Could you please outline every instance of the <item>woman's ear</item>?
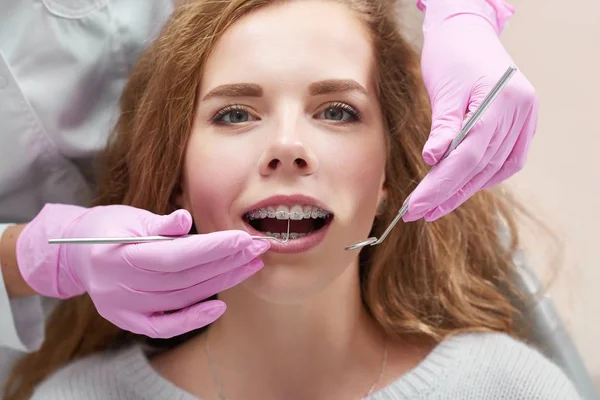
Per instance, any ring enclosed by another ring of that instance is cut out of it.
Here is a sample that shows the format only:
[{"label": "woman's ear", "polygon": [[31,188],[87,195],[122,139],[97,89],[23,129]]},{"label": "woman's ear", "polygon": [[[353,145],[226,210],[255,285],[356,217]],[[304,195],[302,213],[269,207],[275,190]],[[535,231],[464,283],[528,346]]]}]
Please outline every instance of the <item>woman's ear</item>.
[{"label": "woman's ear", "polygon": [[387,190],[383,187],[380,191],[380,193],[378,201],[378,205],[377,209],[376,216],[378,216],[382,215],[385,211],[387,207]]}]

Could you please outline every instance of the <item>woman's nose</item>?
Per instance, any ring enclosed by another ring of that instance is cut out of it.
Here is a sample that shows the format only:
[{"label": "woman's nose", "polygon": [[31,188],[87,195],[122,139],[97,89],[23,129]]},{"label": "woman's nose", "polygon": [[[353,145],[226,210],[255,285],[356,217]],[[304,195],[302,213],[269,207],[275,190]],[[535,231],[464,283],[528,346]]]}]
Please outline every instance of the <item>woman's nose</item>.
[{"label": "woman's nose", "polygon": [[303,176],[314,174],[318,169],[318,161],[315,155],[299,137],[289,138],[282,137],[274,141],[266,150],[263,154],[260,161],[260,172],[262,176],[267,176],[279,173],[282,174]]}]

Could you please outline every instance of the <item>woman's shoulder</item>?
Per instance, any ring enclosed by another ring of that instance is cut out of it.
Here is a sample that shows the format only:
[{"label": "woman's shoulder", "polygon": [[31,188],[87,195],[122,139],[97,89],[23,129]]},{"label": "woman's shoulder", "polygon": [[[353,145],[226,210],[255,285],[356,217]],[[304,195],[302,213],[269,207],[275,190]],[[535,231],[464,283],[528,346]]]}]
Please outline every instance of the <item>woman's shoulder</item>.
[{"label": "woman's shoulder", "polygon": [[563,400],[580,399],[572,383],[563,371],[537,349],[504,333],[468,333],[452,337],[443,342],[442,346],[450,347],[461,351],[464,356],[458,358],[462,361],[455,365],[455,373],[448,376],[448,383],[457,390],[473,390],[473,385],[477,386],[477,390],[490,393],[482,398],[500,398],[523,399],[535,399],[539,398]]},{"label": "woman's shoulder", "polygon": [[169,398],[183,398],[177,388],[165,380],[152,369],[142,347],[137,345],[133,345],[122,349],[107,351],[82,358],[67,365],[57,371],[45,380],[35,389],[32,400],[86,400],[90,399],[99,400],[149,400]]}]

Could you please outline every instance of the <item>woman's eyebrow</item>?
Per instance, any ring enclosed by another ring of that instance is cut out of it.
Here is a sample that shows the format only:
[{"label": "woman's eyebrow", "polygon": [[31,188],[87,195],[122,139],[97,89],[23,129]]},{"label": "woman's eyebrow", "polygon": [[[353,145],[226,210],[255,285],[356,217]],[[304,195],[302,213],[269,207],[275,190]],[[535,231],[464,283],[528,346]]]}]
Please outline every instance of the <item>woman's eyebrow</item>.
[{"label": "woman's eyebrow", "polygon": [[351,79],[330,79],[312,83],[309,87],[309,91],[311,95],[315,96],[324,94],[344,92],[357,91],[367,96],[367,90],[360,84],[356,81]]},{"label": "woman's eyebrow", "polygon": [[[204,97],[202,101],[218,97],[261,97],[264,91],[260,85],[252,83],[236,83],[234,84],[228,84],[220,85],[209,91]],[[361,93],[367,95],[366,89],[356,81],[351,79],[331,79],[310,83],[309,90],[310,95],[314,96],[333,93],[356,91]]]},{"label": "woman's eyebrow", "polygon": [[235,84],[227,84],[218,86],[205,95],[202,101],[205,101],[211,98],[220,97],[260,97],[264,94],[261,86],[256,84],[250,83],[237,83]]}]

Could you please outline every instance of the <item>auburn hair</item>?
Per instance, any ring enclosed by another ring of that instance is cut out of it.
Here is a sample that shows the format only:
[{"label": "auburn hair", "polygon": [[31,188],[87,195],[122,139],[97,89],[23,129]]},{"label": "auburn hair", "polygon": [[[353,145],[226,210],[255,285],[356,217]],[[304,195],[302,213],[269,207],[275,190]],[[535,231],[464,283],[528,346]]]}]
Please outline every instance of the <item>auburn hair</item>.
[{"label": "auburn hair", "polygon": [[[450,335],[466,331],[496,331],[518,336],[515,320],[516,310],[510,277],[513,270],[513,254],[519,241],[514,216],[521,207],[502,191],[480,191],[452,213],[432,223],[421,221],[398,225],[381,245],[362,249],[360,256],[361,291],[364,304],[378,324],[390,335],[421,334],[439,341]],[[185,151],[195,113],[197,94],[205,63],[215,44],[232,23],[256,9],[283,2],[279,0],[195,0],[177,8],[157,38],[142,55],[131,72],[120,101],[120,116],[100,162],[95,205],[123,204],[145,209],[157,214],[168,214],[176,209],[173,198],[179,187]],[[372,229],[374,235],[379,235],[395,216],[403,201],[428,171],[421,154],[431,128],[431,111],[420,70],[419,55],[402,36],[394,0],[326,0],[340,2],[350,7],[369,30],[376,59],[376,84],[388,141],[386,173],[387,203]],[[123,331],[100,317],[88,295],[61,302],[48,321],[45,340],[40,350],[25,356],[14,368],[5,389],[6,400],[26,400],[38,384],[59,368],[76,359],[129,341],[145,339]],[[176,340],[165,341],[167,346],[175,344]]]}]

